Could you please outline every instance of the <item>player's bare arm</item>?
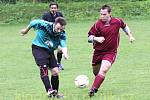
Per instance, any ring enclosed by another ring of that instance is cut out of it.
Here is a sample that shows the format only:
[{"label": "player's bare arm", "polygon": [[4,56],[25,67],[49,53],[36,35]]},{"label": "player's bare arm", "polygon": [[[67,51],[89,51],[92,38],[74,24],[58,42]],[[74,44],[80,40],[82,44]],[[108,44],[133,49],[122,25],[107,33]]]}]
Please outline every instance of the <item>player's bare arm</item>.
[{"label": "player's bare arm", "polygon": [[27,27],[23,29],[22,28],[20,32],[22,36],[23,36],[28,33],[28,32],[30,29],[30,27],[28,25]]},{"label": "player's bare arm", "polygon": [[125,28],[123,28],[123,30],[126,34],[126,36],[127,34],[130,42],[133,43],[134,40],[135,42],[135,37],[134,39],[133,35],[130,30],[128,26],[127,24]]},{"label": "player's bare arm", "polygon": [[68,57],[67,47],[63,47],[62,49],[63,55],[63,56],[67,61]]}]

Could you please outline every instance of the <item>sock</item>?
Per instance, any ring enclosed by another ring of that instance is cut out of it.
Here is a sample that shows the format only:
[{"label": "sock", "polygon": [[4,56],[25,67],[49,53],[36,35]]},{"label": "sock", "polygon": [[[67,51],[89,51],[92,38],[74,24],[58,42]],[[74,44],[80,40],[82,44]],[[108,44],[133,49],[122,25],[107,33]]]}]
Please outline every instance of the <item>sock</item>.
[{"label": "sock", "polygon": [[51,88],[49,78],[48,76],[44,76],[46,77],[41,77],[41,79],[45,87],[46,91],[47,93],[50,88]]},{"label": "sock", "polygon": [[92,89],[98,89],[102,83],[104,81],[105,77],[99,74],[97,74],[95,78],[94,82],[92,86]]},{"label": "sock", "polygon": [[62,55],[64,53],[57,52],[57,59],[58,63],[61,63]]},{"label": "sock", "polygon": [[59,77],[57,76],[51,76],[51,82],[53,90],[57,90],[58,92],[59,86]]},{"label": "sock", "polygon": [[48,91],[51,87],[48,75],[48,68],[46,67],[40,66],[40,73],[41,79],[45,87],[46,91],[47,93]]}]

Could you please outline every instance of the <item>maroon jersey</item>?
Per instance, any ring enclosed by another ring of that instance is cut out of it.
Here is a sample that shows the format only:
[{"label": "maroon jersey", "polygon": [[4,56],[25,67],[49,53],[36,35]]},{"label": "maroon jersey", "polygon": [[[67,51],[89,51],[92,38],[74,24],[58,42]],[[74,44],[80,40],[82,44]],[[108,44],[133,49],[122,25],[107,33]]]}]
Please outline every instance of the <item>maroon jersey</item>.
[{"label": "maroon jersey", "polygon": [[119,30],[121,28],[125,28],[126,24],[121,20],[123,19],[115,18],[111,18],[110,22],[108,23],[110,24],[107,24],[101,20],[99,20],[93,25],[88,34],[89,36],[92,35],[93,35],[97,37],[104,37],[105,39],[106,40],[102,43],[94,42],[93,44],[93,48],[96,50],[106,52],[117,52],[117,48],[119,44],[120,37]]}]

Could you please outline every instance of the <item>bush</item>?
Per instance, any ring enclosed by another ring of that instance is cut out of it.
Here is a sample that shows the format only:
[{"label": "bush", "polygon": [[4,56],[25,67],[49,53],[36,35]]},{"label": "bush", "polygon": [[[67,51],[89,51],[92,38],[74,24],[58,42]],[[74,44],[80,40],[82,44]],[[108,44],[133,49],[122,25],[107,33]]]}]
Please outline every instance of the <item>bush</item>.
[{"label": "bush", "polygon": [[7,3],[12,4],[16,4],[16,0],[0,0],[0,3],[5,3],[6,4]]},{"label": "bush", "polygon": [[[132,0],[131,2],[125,0],[125,1],[120,0],[116,1],[112,0],[112,2],[111,2],[108,0],[107,1],[109,2],[103,1],[100,2],[95,0],[94,1],[90,1],[86,2],[85,1],[79,2],[71,2],[71,1],[67,3],[63,2],[59,2],[59,5],[60,9],[68,21],[78,21],[91,20],[95,20],[99,18],[99,9],[103,4],[107,4],[111,6],[112,8],[112,12],[113,16],[118,17],[127,18],[125,19],[139,18],[143,18],[147,19],[149,18],[148,15],[150,15],[150,1],[140,1],[136,2]],[[34,3],[36,4],[30,3],[22,3],[17,2],[17,4],[0,4],[0,22],[5,23],[12,23],[16,22],[21,23],[29,21],[32,19],[37,18],[41,18],[42,14],[46,11],[49,10],[48,5],[50,4],[46,3]]]}]

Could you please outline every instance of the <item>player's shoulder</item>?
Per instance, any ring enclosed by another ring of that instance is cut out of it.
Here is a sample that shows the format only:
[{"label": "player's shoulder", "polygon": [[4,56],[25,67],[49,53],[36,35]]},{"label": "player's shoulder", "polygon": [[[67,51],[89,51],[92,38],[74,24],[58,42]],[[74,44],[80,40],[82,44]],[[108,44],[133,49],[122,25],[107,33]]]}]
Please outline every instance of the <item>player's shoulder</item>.
[{"label": "player's shoulder", "polygon": [[58,11],[57,14],[59,17],[63,17],[63,16],[62,12]]},{"label": "player's shoulder", "polygon": [[53,22],[49,22],[45,20],[41,19],[35,19],[30,22],[33,23],[46,24],[53,25]]},{"label": "player's shoulder", "polygon": [[112,21],[121,22],[124,20],[121,18],[116,17],[112,17]]},{"label": "player's shoulder", "polygon": [[43,13],[43,16],[50,16],[50,11],[47,11]]},{"label": "player's shoulder", "polygon": [[100,19],[96,20],[96,21],[94,25],[97,27],[101,26],[101,20]]}]

